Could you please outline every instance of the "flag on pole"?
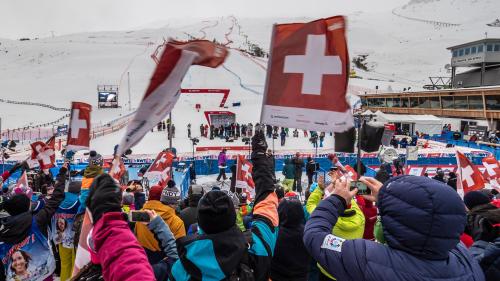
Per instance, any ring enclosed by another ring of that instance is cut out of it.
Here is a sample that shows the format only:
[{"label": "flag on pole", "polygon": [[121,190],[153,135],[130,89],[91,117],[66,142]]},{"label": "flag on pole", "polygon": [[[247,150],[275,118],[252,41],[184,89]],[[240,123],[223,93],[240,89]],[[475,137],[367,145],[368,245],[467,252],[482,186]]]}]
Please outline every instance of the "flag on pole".
[{"label": "flag on pole", "polygon": [[126,133],[121,142],[118,148],[117,155],[121,155],[127,150],[139,142],[149,130],[156,126],[159,121],[165,118],[175,105],[180,95],[179,91],[181,86],[181,82],[191,65],[199,65],[214,68],[223,63],[228,53],[227,48],[209,41],[200,40],[185,42],[179,42],[170,40],[166,44],[163,53],[151,79],[149,86],[133,118],[127,126]]},{"label": "flag on pole", "polygon": [[147,171],[144,175],[144,177],[148,178],[150,182],[157,182],[161,187],[165,186],[170,178],[170,172],[172,164],[174,158],[174,154],[169,151],[161,151],[157,156],[154,162],[150,166]]},{"label": "flag on pole", "polygon": [[46,142],[37,141],[31,144],[30,145],[32,149],[31,160],[37,160],[39,164],[41,170],[46,171],[51,168],[55,166],[55,138],[53,137]]},{"label": "flag on pole", "polygon": [[271,52],[268,64],[267,75],[261,118],[261,123],[286,127],[332,132],[343,132],[353,127],[353,118],[351,110],[346,98],[346,94],[349,75],[349,59],[345,35],[346,26],[344,17],[336,16],[307,23],[279,24],[274,26],[271,41]]},{"label": "flag on pole", "polygon": [[121,177],[126,173],[126,168],[121,157],[115,157],[112,162],[111,169],[109,173],[115,180],[120,181]]},{"label": "flag on pole", "polygon": [[91,125],[90,116],[92,108],[91,105],[85,103],[79,102],[72,102],[72,108],[71,110],[66,151],[71,151],[88,150],[90,145],[90,137]]},{"label": "flag on pole", "polygon": [[478,190],[484,188],[485,184],[483,177],[481,173],[478,168],[474,166],[468,158],[462,153],[457,150],[456,152],[457,164],[457,174],[458,178],[457,185],[457,191],[463,195],[471,191]]},{"label": "flag on pole", "polygon": [[237,155],[236,183],[236,187],[243,189],[247,195],[247,199],[250,200],[255,197],[255,184],[252,177],[253,167],[252,163],[248,160],[242,155]]},{"label": "flag on pole", "polygon": [[496,156],[491,155],[482,159],[482,163],[485,168],[485,170],[483,174],[484,178],[488,180],[495,180],[500,177],[500,166],[498,162],[495,157]]}]

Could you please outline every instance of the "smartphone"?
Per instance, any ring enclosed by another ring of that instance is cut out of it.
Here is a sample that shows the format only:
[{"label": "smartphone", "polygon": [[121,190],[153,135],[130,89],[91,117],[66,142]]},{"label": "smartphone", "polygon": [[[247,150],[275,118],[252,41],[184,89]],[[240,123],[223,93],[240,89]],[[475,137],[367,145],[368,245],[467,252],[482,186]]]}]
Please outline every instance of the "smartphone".
[{"label": "smartphone", "polygon": [[150,222],[150,218],[148,214],[146,212],[142,211],[130,211],[129,220],[132,222]]},{"label": "smartphone", "polygon": [[367,186],[367,185],[360,181],[352,181],[350,184],[350,190],[357,188],[358,190],[357,194],[360,195],[367,195],[371,193],[371,191]]}]

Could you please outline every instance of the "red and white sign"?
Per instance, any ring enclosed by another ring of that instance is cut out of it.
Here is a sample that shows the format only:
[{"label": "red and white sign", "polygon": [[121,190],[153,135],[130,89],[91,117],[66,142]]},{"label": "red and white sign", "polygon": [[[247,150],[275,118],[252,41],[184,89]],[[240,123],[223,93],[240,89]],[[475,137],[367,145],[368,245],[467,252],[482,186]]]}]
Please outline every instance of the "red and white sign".
[{"label": "red and white sign", "polygon": [[267,77],[261,118],[261,122],[265,124],[319,131],[342,132],[353,126],[353,120],[352,113],[346,98],[349,59],[345,35],[345,19],[341,16],[338,16],[306,23],[282,24],[274,25],[271,47],[271,54],[267,71]]},{"label": "red and white sign", "polygon": [[174,157],[174,154],[171,152],[160,152],[157,156],[155,160],[151,165],[148,170],[144,175],[144,177],[148,178],[150,181],[159,183],[159,185],[166,185],[166,184],[170,178],[170,171]]},{"label": "red and white sign", "polygon": [[[473,165],[467,157],[463,154],[457,150],[456,154],[457,162],[457,170],[459,181],[463,190],[463,194],[466,194],[468,192],[484,188],[485,184],[483,177],[481,173],[477,167]],[[457,185],[457,190],[460,190],[460,185]]]},{"label": "red and white sign", "polygon": [[52,138],[46,143],[40,141],[30,144],[32,149],[31,160],[37,160],[39,164],[41,170],[47,170],[55,166],[55,148],[54,150],[55,142],[55,138]]},{"label": "red and white sign", "polygon": [[238,155],[237,158],[236,181],[236,186],[245,190],[246,191],[248,200],[252,200],[250,199],[255,197],[255,184],[252,177],[253,166],[251,162],[242,155]]},{"label": "red and white sign", "polygon": [[149,86],[133,118],[127,126],[126,133],[121,142],[118,148],[117,155],[121,155],[128,149],[138,143],[151,128],[155,127],[159,121],[165,118],[175,105],[180,95],[180,89],[181,83],[188,70],[191,65],[199,65],[214,68],[223,63],[228,53],[227,48],[209,41],[199,40],[195,41],[184,42],[170,41],[166,43],[163,53],[151,79]]},{"label": "red and white sign", "polygon": [[80,102],[72,102],[72,106],[69,125],[67,145],[66,150],[71,151],[88,150],[90,145],[90,139],[91,123],[90,118],[92,107],[88,104]]}]

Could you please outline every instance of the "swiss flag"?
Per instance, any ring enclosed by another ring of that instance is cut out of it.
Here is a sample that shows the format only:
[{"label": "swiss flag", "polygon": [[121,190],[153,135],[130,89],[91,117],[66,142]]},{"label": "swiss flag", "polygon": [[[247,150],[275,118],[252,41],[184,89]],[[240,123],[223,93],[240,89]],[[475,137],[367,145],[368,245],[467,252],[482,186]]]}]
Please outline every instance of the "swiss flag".
[{"label": "swiss flag", "polygon": [[346,165],[345,167],[346,173],[344,173],[344,177],[345,176],[351,180],[353,181],[357,181],[358,179],[358,175],[354,168],[353,169],[350,165]]},{"label": "swiss flag", "polygon": [[126,170],[126,168],[121,157],[115,157],[112,162],[111,169],[109,173],[112,177],[118,181],[119,181],[121,177],[125,174]]},{"label": "swiss flag", "polygon": [[92,107],[88,104],[80,102],[72,102],[72,108],[71,110],[67,144],[66,151],[73,151],[84,150],[89,149],[90,143],[90,137],[91,123],[90,118]]},{"label": "swiss flag", "polygon": [[139,142],[151,128],[155,127],[159,121],[165,118],[175,105],[180,95],[180,88],[182,80],[192,64],[215,68],[224,62],[228,52],[225,47],[209,41],[201,40],[185,42],[169,41],[166,43],[163,53],[155,70],[145,94],[133,118],[127,126],[126,133],[119,146],[116,154],[121,155],[127,150]]},{"label": "swiss flag", "polygon": [[341,132],[345,131],[353,126],[353,119],[349,104],[346,99],[349,59],[345,35],[346,25],[344,17],[336,16],[307,23],[279,24],[274,26],[271,45],[271,52],[266,83],[261,121],[266,124],[311,130]]},{"label": "swiss flag", "polygon": [[40,169],[45,171],[55,166],[55,148],[54,150],[55,142],[55,138],[53,137],[45,143],[40,141],[30,144],[32,150],[31,159],[39,162]]},{"label": "swiss flag", "polygon": [[255,184],[252,177],[253,164],[242,155],[238,155],[237,158],[236,181],[236,185],[240,188],[244,189],[246,191],[248,200],[251,200],[255,195]]},{"label": "swiss flag", "polygon": [[160,186],[165,186],[170,178],[170,171],[174,157],[173,153],[169,151],[168,152],[162,151],[157,156],[154,162],[150,166],[148,170],[145,174],[144,177],[148,178],[151,181],[157,181]]},{"label": "swiss flag", "polygon": [[482,159],[483,166],[485,167],[484,176],[485,179],[496,179],[500,177],[500,166],[498,162],[494,156],[489,156]]},{"label": "swiss flag", "polygon": [[465,194],[471,191],[483,189],[485,185],[485,183],[482,175],[478,168],[474,166],[466,156],[460,152],[456,150],[457,166],[457,171],[464,194]]}]

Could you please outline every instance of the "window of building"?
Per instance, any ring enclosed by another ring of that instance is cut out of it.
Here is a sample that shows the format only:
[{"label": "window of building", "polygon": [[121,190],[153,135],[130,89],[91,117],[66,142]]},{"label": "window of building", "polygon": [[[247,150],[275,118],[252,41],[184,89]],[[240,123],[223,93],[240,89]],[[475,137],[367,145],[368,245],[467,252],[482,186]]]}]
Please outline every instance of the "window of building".
[{"label": "window of building", "polygon": [[430,108],[430,102],[428,97],[419,97],[418,99],[419,103],[418,107],[421,108]]},{"label": "window of building", "polygon": [[452,57],[457,57],[458,55],[458,51],[456,50],[452,52]]},{"label": "window of building", "polygon": [[451,96],[442,96],[441,98],[442,108],[445,109],[452,109],[453,107],[453,97]]},{"label": "window of building", "polygon": [[471,49],[471,53],[474,54],[476,53],[476,48],[474,45]]},{"label": "window of building", "polygon": [[465,55],[469,55],[470,53],[470,48],[466,48],[465,51]]},{"label": "window of building", "polygon": [[393,99],[391,98],[386,98],[386,103],[387,107],[393,107]]},{"label": "window of building", "polygon": [[405,97],[403,98],[401,98],[401,107],[408,108],[409,106],[409,99]]},{"label": "window of building", "polygon": [[467,98],[466,96],[457,96],[455,97],[454,98],[454,108],[457,109],[468,109]]},{"label": "window of building", "polygon": [[478,51],[476,52],[481,53],[482,53],[484,48],[484,45],[479,45],[478,47]]},{"label": "window of building", "polygon": [[487,48],[487,52],[492,52],[493,50],[493,45],[492,44],[488,44],[486,50]]},{"label": "window of building", "polygon": [[486,95],[485,97],[486,105],[486,109],[491,110],[500,110],[500,96],[492,96]]},{"label": "window of building", "polygon": [[362,107],[363,106],[368,106],[368,99],[366,98],[361,98]]},{"label": "window of building", "polygon": [[459,56],[463,56],[464,54],[464,49],[460,49],[459,52]]},{"label": "window of building", "polygon": [[399,98],[393,98],[393,107],[401,107],[401,99]]},{"label": "window of building", "polygon": [[495,46],[494,44],[494,52],[500,52],[500,44],[496,44]]},{"label": "window of building", "polygon": [[374,102],[373,106],[376,107],[383,107],[387,106],[385,104],[385,98],[377,98],[373,99],[373,104]]},{"label": "window of building", "polygon": [[470,96],[468,97],[469,109],[481,110],[483,109],[483,105],[482,96]]},{"label": "window of building", "polygon": [[410,107],[413,108],[418,108],[419,106],[419,102],[417,97],[410,97]]},{"label": "window of building", "polygon": [[439,109],[440,107],[440,102],[439,97],[430,97],[429,100],[430,103],[430,107],[434,109],[435,108]]}]

